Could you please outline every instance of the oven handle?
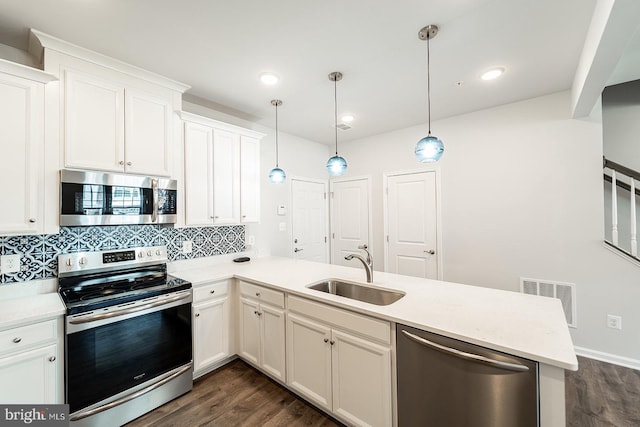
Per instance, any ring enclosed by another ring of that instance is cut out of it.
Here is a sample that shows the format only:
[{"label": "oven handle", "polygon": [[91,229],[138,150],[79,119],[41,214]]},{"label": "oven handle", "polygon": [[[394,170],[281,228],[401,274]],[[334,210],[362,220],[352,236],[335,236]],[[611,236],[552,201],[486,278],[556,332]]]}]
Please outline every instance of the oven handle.
[{"label": "oven handle", "polygon": [[82,324],[114,317],[136,312],[159,306],[165,305],[180,300],[189,298],[192,295],[189,293],[179,295],[175,296],[150,303],[128,308],[126,308],[106,313],[101,313],[75,319],[69,320],[69,324]]},{"label": "oven handle", "polygon": [[96,414],[120,405],[132,400],[156,389],[170,381],[178,377],[191,369],[192,365],[190,362],[188,365],[175,369],[167,373],[165,377],[154,383],[138,391],[120,398],[112,402],[106,404],[99,407],[77,413],[70,416],[69,421],[76,421]]}]

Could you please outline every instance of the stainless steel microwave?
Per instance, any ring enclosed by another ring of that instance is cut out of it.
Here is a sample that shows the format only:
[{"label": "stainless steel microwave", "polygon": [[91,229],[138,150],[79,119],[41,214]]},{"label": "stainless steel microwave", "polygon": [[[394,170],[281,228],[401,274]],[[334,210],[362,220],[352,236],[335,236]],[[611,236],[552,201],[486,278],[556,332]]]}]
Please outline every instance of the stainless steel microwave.
[{"label": "stainless steel microwave", "polygon": [[175,223],[177,219],[177,180],[111,173],[67,170],[60,170],[61,189],[60,194],[60,226],[116,225],[127,224],[158,224]]}]

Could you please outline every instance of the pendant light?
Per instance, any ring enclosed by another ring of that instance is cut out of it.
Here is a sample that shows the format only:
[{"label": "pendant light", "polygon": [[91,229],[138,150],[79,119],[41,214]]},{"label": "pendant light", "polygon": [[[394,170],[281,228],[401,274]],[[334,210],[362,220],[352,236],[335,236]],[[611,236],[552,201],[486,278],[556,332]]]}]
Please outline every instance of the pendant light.
[{"label": "pendant light", "polygon": [[329,80],[334,82],[334,121],[336,155],[327,160],[326,165],[327,169],[330,176],[341,176],[346,172],[347,166],[346,160],[338,155],[338,138],[337,115],[337,81],[341,80],[343,76],[341,72],[333,72],[328,75]]},{"label": "pendant light", "polygon": [[421,162],[426,163],[438,161],[442,156],[444,149],[444,144],[438,137],[431,135],[431,109],[430,86],[430,52],[429,48],[430,44],[430,40],[436,36],[438,32],[438,27],[435,25],[428,25],[420,30],[418,34],[419,40],[427,40],[427,83],[428,105],[428,135],[420,140],[415,147],[415,157]]},{"label": "pendant light", "polygon": [[271,100],[271,104],[275,107],[276,114],[275,115],[275,123],[276,121],[275,132],[276,164],[275,168],[272,169],[269,174],[269,179],[272,183],[279,184],[284,183],[286,176],[285,171],[279,168],[278,161],[279,156],[278,149],[278,107],[282,105],[282,101],[274,99],[275,100]]}]

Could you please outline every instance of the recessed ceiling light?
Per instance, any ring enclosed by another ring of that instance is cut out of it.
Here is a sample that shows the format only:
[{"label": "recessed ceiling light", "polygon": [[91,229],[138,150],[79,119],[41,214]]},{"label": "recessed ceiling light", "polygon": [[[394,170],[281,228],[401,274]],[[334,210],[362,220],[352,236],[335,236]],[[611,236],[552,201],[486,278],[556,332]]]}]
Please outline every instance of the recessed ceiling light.
[{"label": "recessed ceiling light", "polygon": [[268,72],[267,72],[260,74],[260,79],[264,84],[269,85],[274,85],[279,82],[279,78],[276,74]]},{"label": "recessed ceiling light", "polygon": [[347,123],[353,122],[355,118],[353,115],[347,114],[348,115],[344,115],[341,117],[341,121]]},{"label": "recessed ceiling light", "polygon": [[501,76],[504,72],[504,68],[495,68],[487,71],[481,75],[481,79],[487,81],[496,79]]}]

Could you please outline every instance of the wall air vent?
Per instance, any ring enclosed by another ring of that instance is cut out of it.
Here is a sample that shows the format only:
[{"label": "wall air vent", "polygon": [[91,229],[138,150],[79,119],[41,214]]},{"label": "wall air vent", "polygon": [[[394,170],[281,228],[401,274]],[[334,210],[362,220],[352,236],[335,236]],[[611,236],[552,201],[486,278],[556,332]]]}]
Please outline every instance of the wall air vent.
[{"label": "wall air vent", "polygon": [[351,126],[348,125],[343,123],[339,123],[338,125],[337,123],[337,128],[341,130],[347,130],[351,129]]},{"label": "wall air vent", "polygon": [[577,328],[576,302],[575,293],[575,284],[571,283],[557,282],[545,280],[526,278],[520,278],[520,289],[522,293],[547,297],[558,298],[561,302],[565,315],[568,326]]}]

